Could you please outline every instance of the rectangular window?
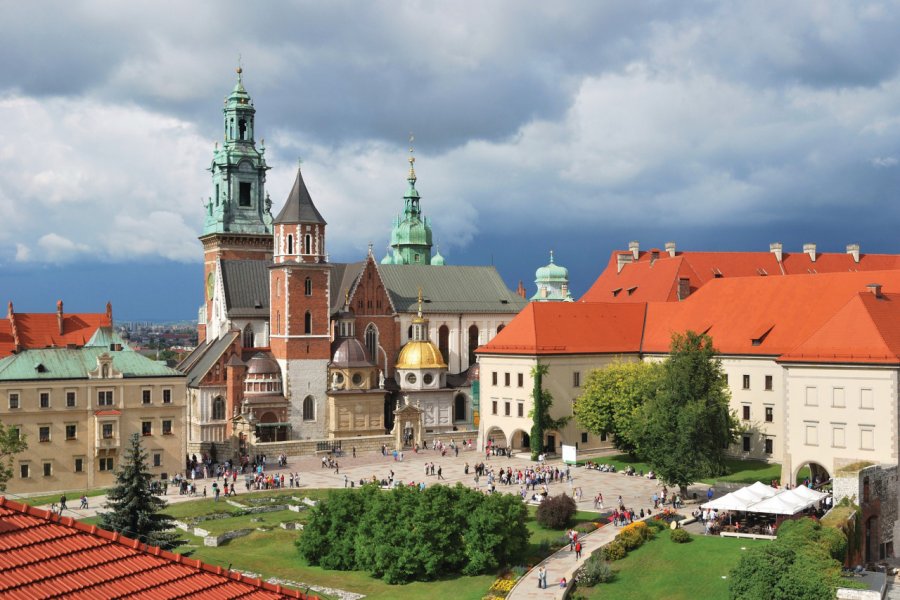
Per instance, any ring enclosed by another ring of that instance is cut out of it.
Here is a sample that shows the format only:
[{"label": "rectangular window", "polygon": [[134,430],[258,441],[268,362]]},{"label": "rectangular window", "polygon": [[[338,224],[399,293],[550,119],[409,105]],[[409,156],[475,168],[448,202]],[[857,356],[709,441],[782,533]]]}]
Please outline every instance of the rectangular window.
[{"label": "rectangular window", "polygon": [[109,457],[110,458],[99,458],[99,471],[103,472],[108,471],[113,471],[114,469],[113,462],[113,458]]},{"label": "rectangular window", "polygon": [[517,376],[517,383],[520,388],[524,387],[524,376],[522,373],[518,373]]},{"label": "rectangular window", "polygon": [[152,435],[152,422],[148,421],[143,421],[141,425],[142,436],[148,436]]},{"label": "rectangular window", "polygon": [[805,441],[806,445],[818,446],[817,425],[813,424],[806,424],[805,429]]},{"label": "rectangular window", "polygon": [[575,371],[574,373],[573,371],[573,387],[580,387],[580,373],[579,371]]},{"label": "rectangular window", "polygon": [[165,389],[162,391],[163,397],[163,402],[164,404],[168,404],[172,402],[172,390],[170,389]]},{"label": "rectangular window", "polygon": [[39,392],[39,404],[40,408],[50,408],[50,392]]},{"label": "rectangular window", "polygon": [[508,388],[511,384],[511,374],[507,372],[508,373],[504,373],[504,385]]},{"label": "rectangular window", "polygon": [[838,448],[845,448],[845,429],[843,425],[839,426],[832,426],[832,446]]},{"label": "rectangular window", "polygon": [[252,184],[249,182],[239,182],[239,206],[243,207],[247,207],[251,206],[251,196]]},{"label": "rectangular window", "polygon": [[874,427],[868,426],[860,426],[860,450],[874,450]]},{"label": "rectangular window", "polygon": [[873,389],[861,389],[860,394],[860,409],[874,409]]},{"label": "rectangular window", "polygon": [[153,456],[153,466],[156,467],[160,467],[161,465],[161,454],[159,453],[154,453]]},{"label": "rectangular window", "polygon": [[588,433],[586,432],[582,432],[581,435],[581,443],[587,443],[588,441]]},{"label": "rectangular window", "polygon": [[742,419],[745,420],[750,420],[750,412],[751,408],[750,405],[743,405],[742,408]]},{"label": "rectangular window", "polygon": [[39,442],[50,442],[50,426],[39,426]]},{"label": "rectangular window", "polygon": [[497,386],[498,384],[498,373],[496,372],[492,372],[492,384],[493,386]]},{"label": "rectangular window", "polygon": [[72,440],[76,439],[77,435],[77,424],[68,424],[65,426],[66,438],[68,440]]},{"label": "rectangular window", "polygon": [[765,407],[765,421],[768,422],[773,422],[773,418],[774,408],[770,406],[766,406],[768,407]]},{"label": "rectangular window", "polygon": [[844,388],[833,388],[832,401],[832,406],[835,407],[841,408],[845,407],[845,392]]},{"label": "rectangular window", "polygon": [[9,434],[12,438],[13,439],[18,440],[20,436],[19,426],[11,426],[8,428]]},{"label": "rectangular window", "polygon": [[172,435],[172,420],[162,420],[162,435]]},{"label": "rectangular window", "polygon": [[744,373],[743,378],[743,389],[745,390],[749,390],[750,388],[750,375]]},{"label": "rectangular window", "polygon": [[84,468],[83,470],[84,459],[80,457],[74,459],[74,466],[73,468],[74,472],[79,473],[83,472]]},{"label": "rectangular window", "polygon": [[773,439],[771,438],[766,438],[765,441],[765,453],[769,455],[773,454]]},{"label": "rectangular window", "polygon": [[19,393],[10,393],[8,397],[9,409],[17,409],[20,407],[19,402]]},{"label": "rectangular window", "polygon": [[142,404],[147,405],[147,404],[151,404],[151,400],[152,398],[150,389],[145,389],[143,390],[142,391]]},{"label": "rectangular window", "polygon": [[744,452],[749,452],[751,448],[751,439],[749,435],[746,435],[742,436],[742,448]]},{"label": "rectangular window", "polygon": [[607,440],[607,434],[606,432],[602,432],[600,438],[601,442],[606,442]]},{"label": "rectangular window", "polygon": [[524,404],[520,402],[521,403],[518,403],[517,411],[518,417],[524,417]]},{"label": "rectangular window", "polygon": [[43,475],[44,477],[48,477],[52,476],[52,463],[48,462],[45,462],[42,464],[43,468]]},{"label": "rectangular window", "polygon": [[20,464],[20,477],[23,478],[29,478],[30,474],[30,469],[28,464]]},{"label": "rectangular window", "polygon": [[66,406],[71,408],[76,406],[77,402],[76,401],[76,391],[66,391]]},{"label": "rectangular window", "polygon": [[495,401],[492,401],[492,413],[493,415],[497,415],[498,413],[498,403],[495,399]]},{"label": "rectangular window", "polygon": [[505,416],[510,416],[511,414],[511,406],[510,402],[505,402]]},{"label": "rectangular window", "polygon": [[98,392],[98,406],[113,406],[113,390],[103,390]]},{"label": "rectangular window", "polygon": [[773,376],[769,375],[765,375],[765,391],[772,391],[773,389]]},{"label": "rectangular window", "polygon": [[102,439],[109,439],[113,438],[113,423],[103,423],[101,428],[102,434]]},{"label": "rectangular window", "polygon": [[816,387],[807,387],[805,395],[805,404],[808,406],[818,406],[817,389]]}]

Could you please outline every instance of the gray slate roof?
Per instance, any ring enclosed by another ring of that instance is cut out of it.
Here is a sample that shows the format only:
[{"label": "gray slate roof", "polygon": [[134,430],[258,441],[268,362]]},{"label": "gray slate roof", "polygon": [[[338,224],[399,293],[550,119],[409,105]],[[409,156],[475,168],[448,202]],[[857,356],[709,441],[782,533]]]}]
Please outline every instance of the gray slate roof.
[{"label": "gray slate roof", "polygon": [[284,206],[275,219],[273,223],[317,223],[325,226],[326,222],[315,206],[308,191],[299,168],[298,169],[295,181]]},{"label": "gray slate roof", "polygon": [[519,313],[528,302],[509,290],[494,267],[490,266],[442,266],[420,265],[376,265],[396,311],[400,313],[416,312],[418,290],[421,285],[424,299],[423,313]]},{"label": "gray slate roof", "polygon": [[351,289],[353,285],[365,266],[365,261],[353,263],[332,263],[331,284],[330,296],[331,304],[331,313],[333,314],[339,311],[343,307],[347,290]]},{"label": "gray slate roof", "polygon": [[271,263],[265,260],[221,260],[227,315],[231,317],[269,317],[269,276],[268,267]]},{"label": "gray slate roof", "polygon": [[240,334],[239,332],[229,332],[217,340],[207,341],[198,347],[176,367],[186,374],[188,387],[198,387],[199,383],[212,367]]}]

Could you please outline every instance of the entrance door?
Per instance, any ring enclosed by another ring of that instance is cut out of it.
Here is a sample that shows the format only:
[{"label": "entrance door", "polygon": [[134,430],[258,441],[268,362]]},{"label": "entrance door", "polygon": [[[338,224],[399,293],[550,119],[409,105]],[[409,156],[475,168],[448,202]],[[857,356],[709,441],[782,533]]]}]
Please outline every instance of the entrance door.
[{"label": "entrance door", "polygon": [[555,452],[555,448],[556,444],[555,439],[555,435],[552,435],[552,434],[547,436],[547,440],[546,449],[549,452]]}]

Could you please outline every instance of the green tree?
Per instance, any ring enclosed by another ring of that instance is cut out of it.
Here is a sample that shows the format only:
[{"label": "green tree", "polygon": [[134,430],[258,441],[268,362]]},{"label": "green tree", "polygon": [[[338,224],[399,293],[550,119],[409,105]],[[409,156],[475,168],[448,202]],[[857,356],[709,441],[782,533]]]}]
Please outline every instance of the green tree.
[{"label": "green tree", "polygon": [[533,405],[528,415],[533,421],[530,438],[531,459],[535,461],[543,450],[543,440],[545,432],[559,430],[563,428],[570,420],[572,416],[565,416],[555,419],[550,414],[553,403],[552,394],[541,386],[543,378],[548,372],[550,368],[546,365],[537,364],[531,371],[534,383],[532,395]]},{"label": "green tree", "polygon": [[167,507],[167,502],[152,492],[150,486],[152,477],[147,463],[148,453],[142,448],[139,434],[133,434],[130,439],[130,445],[123,463],[116,473],[116,485],[108,492],[106,506],[109,510],[101,514],[100,526],[105,529],[118,532],[123,535],[166,550],[170,550],[182,543],[174,531],[174,520],[162,512]]},{"label": "green tree", "polygon": [[738,421],[729,407],[729,393],[722,368],[711,338],[707,335],[689,331],[684,334],[673,334],[669,357],[664,361],[658,391],[641,407],[635,439],[639,454],[651,464],[661,479],[680,486],[682,494],[686,493],[687,485],[701,478],[720,475],[726,472],[726,450],[737,438]]},{"label": "green tree", "polygon": [[14,427],[8,427],[0,423],[0,491],[5,491],[8,480],[12,478],[13,474],[13,460],[15,455],[27,449],[27,444],[23,435],[21,435],[18,429]]},{"label": "green tree", "polygon": [[501,565],[509,565],[522,557],[527,546],[529,534],[525,524],[527,509],[518,496],[507,494],[493,494],[486,496],[470,516],[467,530],[464,536],[465,550],[468,562],[462,572],[467,575],[495,572]]},{"label": "green tree", "polygon": [[575,400],[574,415],[580,425],[595,435],[611,435],[616,448],[631,455],[636,455],[638,449],[636,430],[640,423],[640,408],[657,393],[663,373],[663,368],[660,363],[642,362],[617,362],[605,368],[591,371],[584,384],[582,394]]}]

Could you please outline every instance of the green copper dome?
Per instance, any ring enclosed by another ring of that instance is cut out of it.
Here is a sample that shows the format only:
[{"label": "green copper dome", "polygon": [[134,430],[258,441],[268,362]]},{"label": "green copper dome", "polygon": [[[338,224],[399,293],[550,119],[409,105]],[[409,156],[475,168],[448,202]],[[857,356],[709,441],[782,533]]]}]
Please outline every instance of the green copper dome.
[{"label": "green copper dome", "polygon": [[439,248],[433,257],[432,256],[431,263],[432,266],[441,266],[445,265],[445,261],[444,257],[439,253]]},{"label": "green copper dome", "polygon": [[571,294],[568,289],[568,270],[561,266],[555,264],[553,253],[551,250],[550,255],[550,261],[548,265],[538,268],[535,275],[535,283],[537,287],[537,292],[529,299],[532,301],[572,301]]},{"label": "green copper dome", "polygon": [[[429,220],[422,215],[420,204],[420,196],[415,186],[417,179],[414,168],[415,157],[409,157],[410,169],[407,180],[408,186],[404,199],[404,212],[394,220],[390,240],[390,245],[394,252],[391,260],[393,264],[432,264],[431,250],[432,246],[432,232]],[[389,264],[386,256],[381,264]]]},{"label": "green copper dome", "polygon": [[561,283],[568,283],[568,270],[561,266],[556,265],[554,261],[553,250],[550,253],[550,261],[548,265],[541,267],[536,270],[535,279],[536,283],[546,282]]}]

